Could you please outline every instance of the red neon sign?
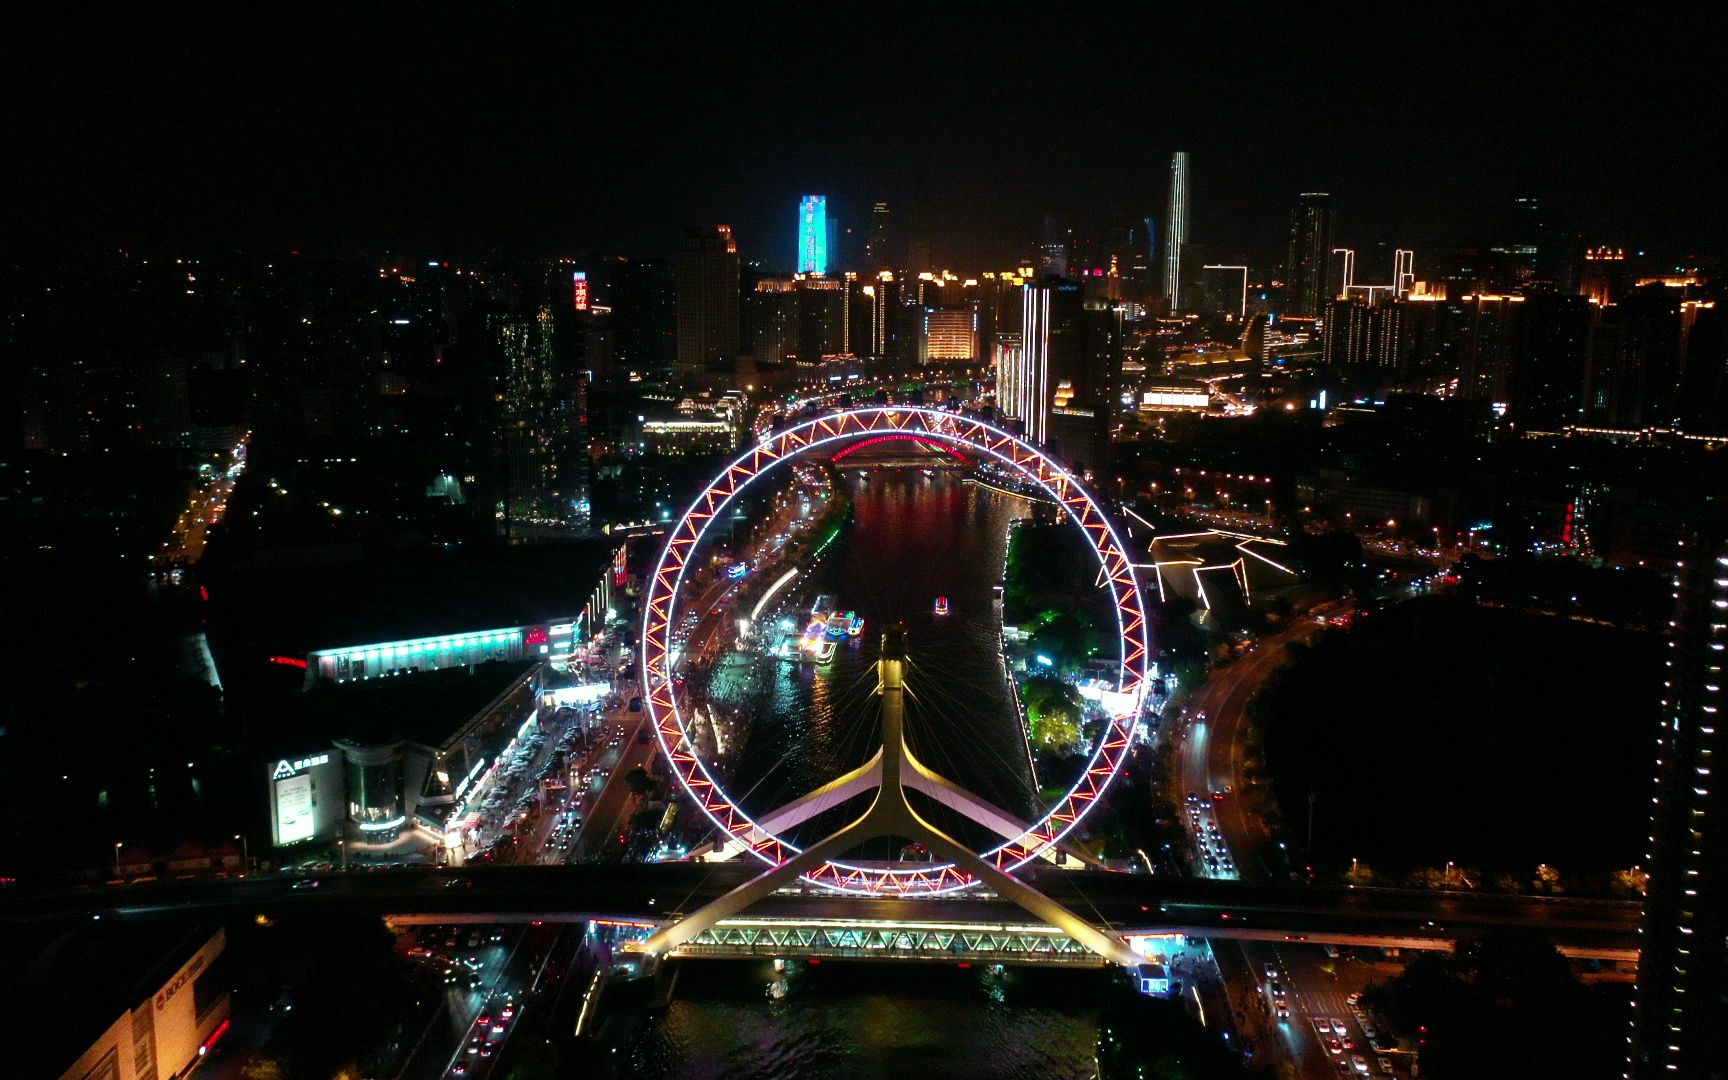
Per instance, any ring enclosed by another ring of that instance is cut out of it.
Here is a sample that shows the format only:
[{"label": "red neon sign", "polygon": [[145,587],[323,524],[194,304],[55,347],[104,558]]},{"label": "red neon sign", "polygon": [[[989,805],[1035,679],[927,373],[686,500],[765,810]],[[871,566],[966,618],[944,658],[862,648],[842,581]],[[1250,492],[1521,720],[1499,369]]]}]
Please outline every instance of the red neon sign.
[{"label": "red neon sign", "polygon": [[283,666],[294,667],[303,670],[308,669],[308,662],[301,658],[286,656],[272,656],[268,658],[270,663]]}]

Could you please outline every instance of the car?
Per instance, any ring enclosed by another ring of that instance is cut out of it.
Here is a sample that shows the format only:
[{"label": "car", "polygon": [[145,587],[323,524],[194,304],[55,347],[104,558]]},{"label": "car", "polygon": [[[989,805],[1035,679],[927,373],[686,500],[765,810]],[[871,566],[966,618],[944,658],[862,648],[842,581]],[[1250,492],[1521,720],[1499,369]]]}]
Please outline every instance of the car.
[{"label": "car", "polygon": [[1341,1039],[1343,1047],[1346,1051],[1353,1051],[1357,1049],[1357,1045],[1352,1038],[1346,1036]]},{"label": "car", "polygon": [[1275,1015],[1280,1019],[1288,1019],[1290,1012],[1287,1002],[1283,999],[1279,999],[1275,1005]]},{"label": "car", "polygon": [[488,1027],[493,1021],[493,1017],[490,1011],[483,1009],[477,1018],[477,1027],[482,1030]]},{"label": "car", "polygon": [[446,882],[444,887],[448,889],[455,888],[473,888],[473,883],[472,879],[458,877],[453,878]]},{"label": "car", "polygon": [[1380,1056],[1377,1063],[1381,1073],[1388,1076],[1395,1075],[1395,1070],[1394,1065],[1391,1059],[1384,1056]]},{"label": "car", "polygon": [[1215,803],[1223,801],[1225,794],[1222,790],[1214,790],[1211,794],[1211,800]]},{"label": "car", "polygon": [[1361,1054],[1352,1055],[1351,1062],[1356,1071],[1360,1074],[1367,1075],[1370,1071],[1370,1067],[1366,1058]]},{"label": "car", "polygon": [[1354,1075],[1354,1070],[1350,1063],[1344,1060],[1339,1060],[1336,1066],[1338,1072],[1342,1075]]},{"label": "car", "polygon": [[1330,1023],[1333,1031],[1336,1035],[1341,1036],[1345,1035],[1348,1029],[1341,1019],[1335,1018],[1330,1018]]},{"label": "car", "polygon": [[1312,1021],[1318,1036],[1323,1041],[1330,1036],[1330,1026],[1329,1021],[1325,1018],[1313,1018]]},{"label": "car", "polygon": [[492,1036],[499,1036],[503,1034],[505,1030],[505,1024],[501,1021],[496,1021],[491,1024],[489,1030]]},{"label": "car", "polygon": [[1285,989],[1282,983],[1275,980],[1270,983],[1270,990],[1274,998],[1283,998],[1285,995]]},{"label": "car", "polygon": [[1330,1037],[1325,1040],[1326,1049],[1332,1054],[1339,1055],[1343,1054],[1343,1046],[1336,1037]]},{"label": "car", "polygon": [[1355,1006],[1360,1003],[1362,995],[1360,992],[1354,992],[1346,996],[1346,1001],[1348,1005]]},{"label": "car", "polygon": [[317,889],[321,887],[321,880],[313,878],[300,881],[291,886],[291,889],[296,891]]},{"label": "car", "polygon": [[462,1076],[467,1074],[469,1070],[464,1062],[459,1061],[452,1065],[449,1071],[449,1075],[456,1076]]},{"label": "car", "polygon": [[501,1015],[506,1019],[511,1018],[515,1012],[515,1007],[513,1003],[507,1001],[500,1011]]},{"label": "car", "polygon": [[1278,969],[1275,963],[1266,963],[1263,968],[1265,976],[1269,979],[1275,979],[1278,975]]}]

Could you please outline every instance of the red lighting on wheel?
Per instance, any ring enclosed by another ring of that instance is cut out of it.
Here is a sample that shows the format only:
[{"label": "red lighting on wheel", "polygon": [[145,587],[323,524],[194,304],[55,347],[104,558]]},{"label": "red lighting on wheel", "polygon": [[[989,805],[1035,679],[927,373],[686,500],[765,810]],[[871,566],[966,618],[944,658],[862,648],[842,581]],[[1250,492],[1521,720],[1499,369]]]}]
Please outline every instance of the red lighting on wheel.
[{"label": "red lighting on wheel", "polygon": [[[981,854],[1005,871],[1013,871],[1038,858],[1079,824],[1124,765],[1148,684],[1150,648],[1146,616],[1131,560],[1104,511],[1071,473],[1035,447],[978,419],[918,406],[872,406],[822,416],[767,435],[720,472],[671,529],[654,569],[644,578],[642,635],[643,700],[666,756],[680,784],[719,830],[739,840],[751,855],[767,866],[778,866],[798,852],[796,847],[758,825],[727,793],[695,753],[678,700],[677,679],[671,669],[671,633],[678,617],[678,592],[690,560],[710,525],[721,517],[738,494],[759,475],[801,453],[841,442],[853,444],[830,456],[834,461],[872,442],[902,440],[939,445],[961,460],[988,459],[1019,472],[1077,524],[1099,561],[1100,580],[1114,600],[1120,632],[1119,694],[1086,768],[1072,788],[1023,834]],[[867,868],[829,861],[806,874],[806,880],[839,891],[860,894],[949,893],[977,884],[950,864],[904,869]]]}]

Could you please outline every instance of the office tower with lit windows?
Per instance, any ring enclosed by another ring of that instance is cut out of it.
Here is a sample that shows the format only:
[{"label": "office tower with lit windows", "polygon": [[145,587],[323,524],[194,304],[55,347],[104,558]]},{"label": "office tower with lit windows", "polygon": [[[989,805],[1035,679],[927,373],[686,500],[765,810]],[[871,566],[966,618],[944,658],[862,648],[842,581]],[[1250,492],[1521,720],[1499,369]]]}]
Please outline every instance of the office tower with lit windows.
[{"label": "office tower with lit windows", "polygon": [[976,308],[969,306],[961,308],[924,309],[920,325],[919,363],[940,361],[972,361],[977,359],[979,350],[979,314]]},{"label": "office tower with lit windows", "polygon": [[822,195],[804,195],[800,201],[798,215],[798,246],[795,266],[798,273],[825,275],[829,267],[829,230],[826,207],[826,197]]},{"label": "office tower with lit windows", "polygon": [[1655,748],[1655,785],[1647,869],[1648,879],[1626,1075],[1630,1080],[1721,1080],[1728,1075],[1728,819],[1716,751],[1728,753],[1717,730],[1724,701],[1724,666],[1728,664],[1728,536],[1718,512],[1709,522],[1686,531],[1674,553],[1673,578],[1676,607],[1668,638],[1661,713]]},{"label": "office tower with lit windows", "polygon": [[729,362],[739,349],[739,258],[730,225],[686,228],[675,257],[677,297],[677,376],[682,377],[705,374],[713,365]]},{"label": "office tower with lit windows", "polygon": [[1286,291],[1289,298],[1287,313],[1309,317],[1318,316],[1327,300],[1328,270],[1335,243],[1336,217],[1332,196],[1322,192],[1300,193],[1292,212],[1284,278]]},{"label": "office tower with lit windows", "polygon": [[1109,460],[1109,446],[1117,384],[1120,380],[1122,331],[1120,307],[1087,310],[1082,285],[1055,278],[1023,285],[1020,362],[1012,380],[1015,400],[1001,407],[1007,415],[1018,418],[1028,439],[1047,448],[1067,463],[1099,468]]},{"label": "office tower with lit windows", "polygon": [[1188,240],[1189,156],[1187,152],[1177,152],[1173,155],[1170,170],[1163,259],[1162,292],[1168,309],[1172,314],[1181,310],[1182,266],[1183,249]]}]

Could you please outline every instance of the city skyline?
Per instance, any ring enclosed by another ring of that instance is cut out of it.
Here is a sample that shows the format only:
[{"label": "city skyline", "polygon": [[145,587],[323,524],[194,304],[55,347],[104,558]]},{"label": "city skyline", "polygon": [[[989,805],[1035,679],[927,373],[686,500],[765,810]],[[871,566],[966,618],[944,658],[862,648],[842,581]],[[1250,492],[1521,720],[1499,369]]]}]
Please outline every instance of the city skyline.
[{"label": "city skyline", "polygon": [[0,567],[0,974],[32,1004],[19,1074],[62,1080],[664,1080],[707,1075],[1396,1080],[1728,1080],[1728,846],[1713,756],[1728,635],[1728,213],[1712,161],[1728,150],[1717,15],[1657,9],[1045,8],[599,10],[374,6],[215,15],[181,8],[8,14],[0,113]]}]

